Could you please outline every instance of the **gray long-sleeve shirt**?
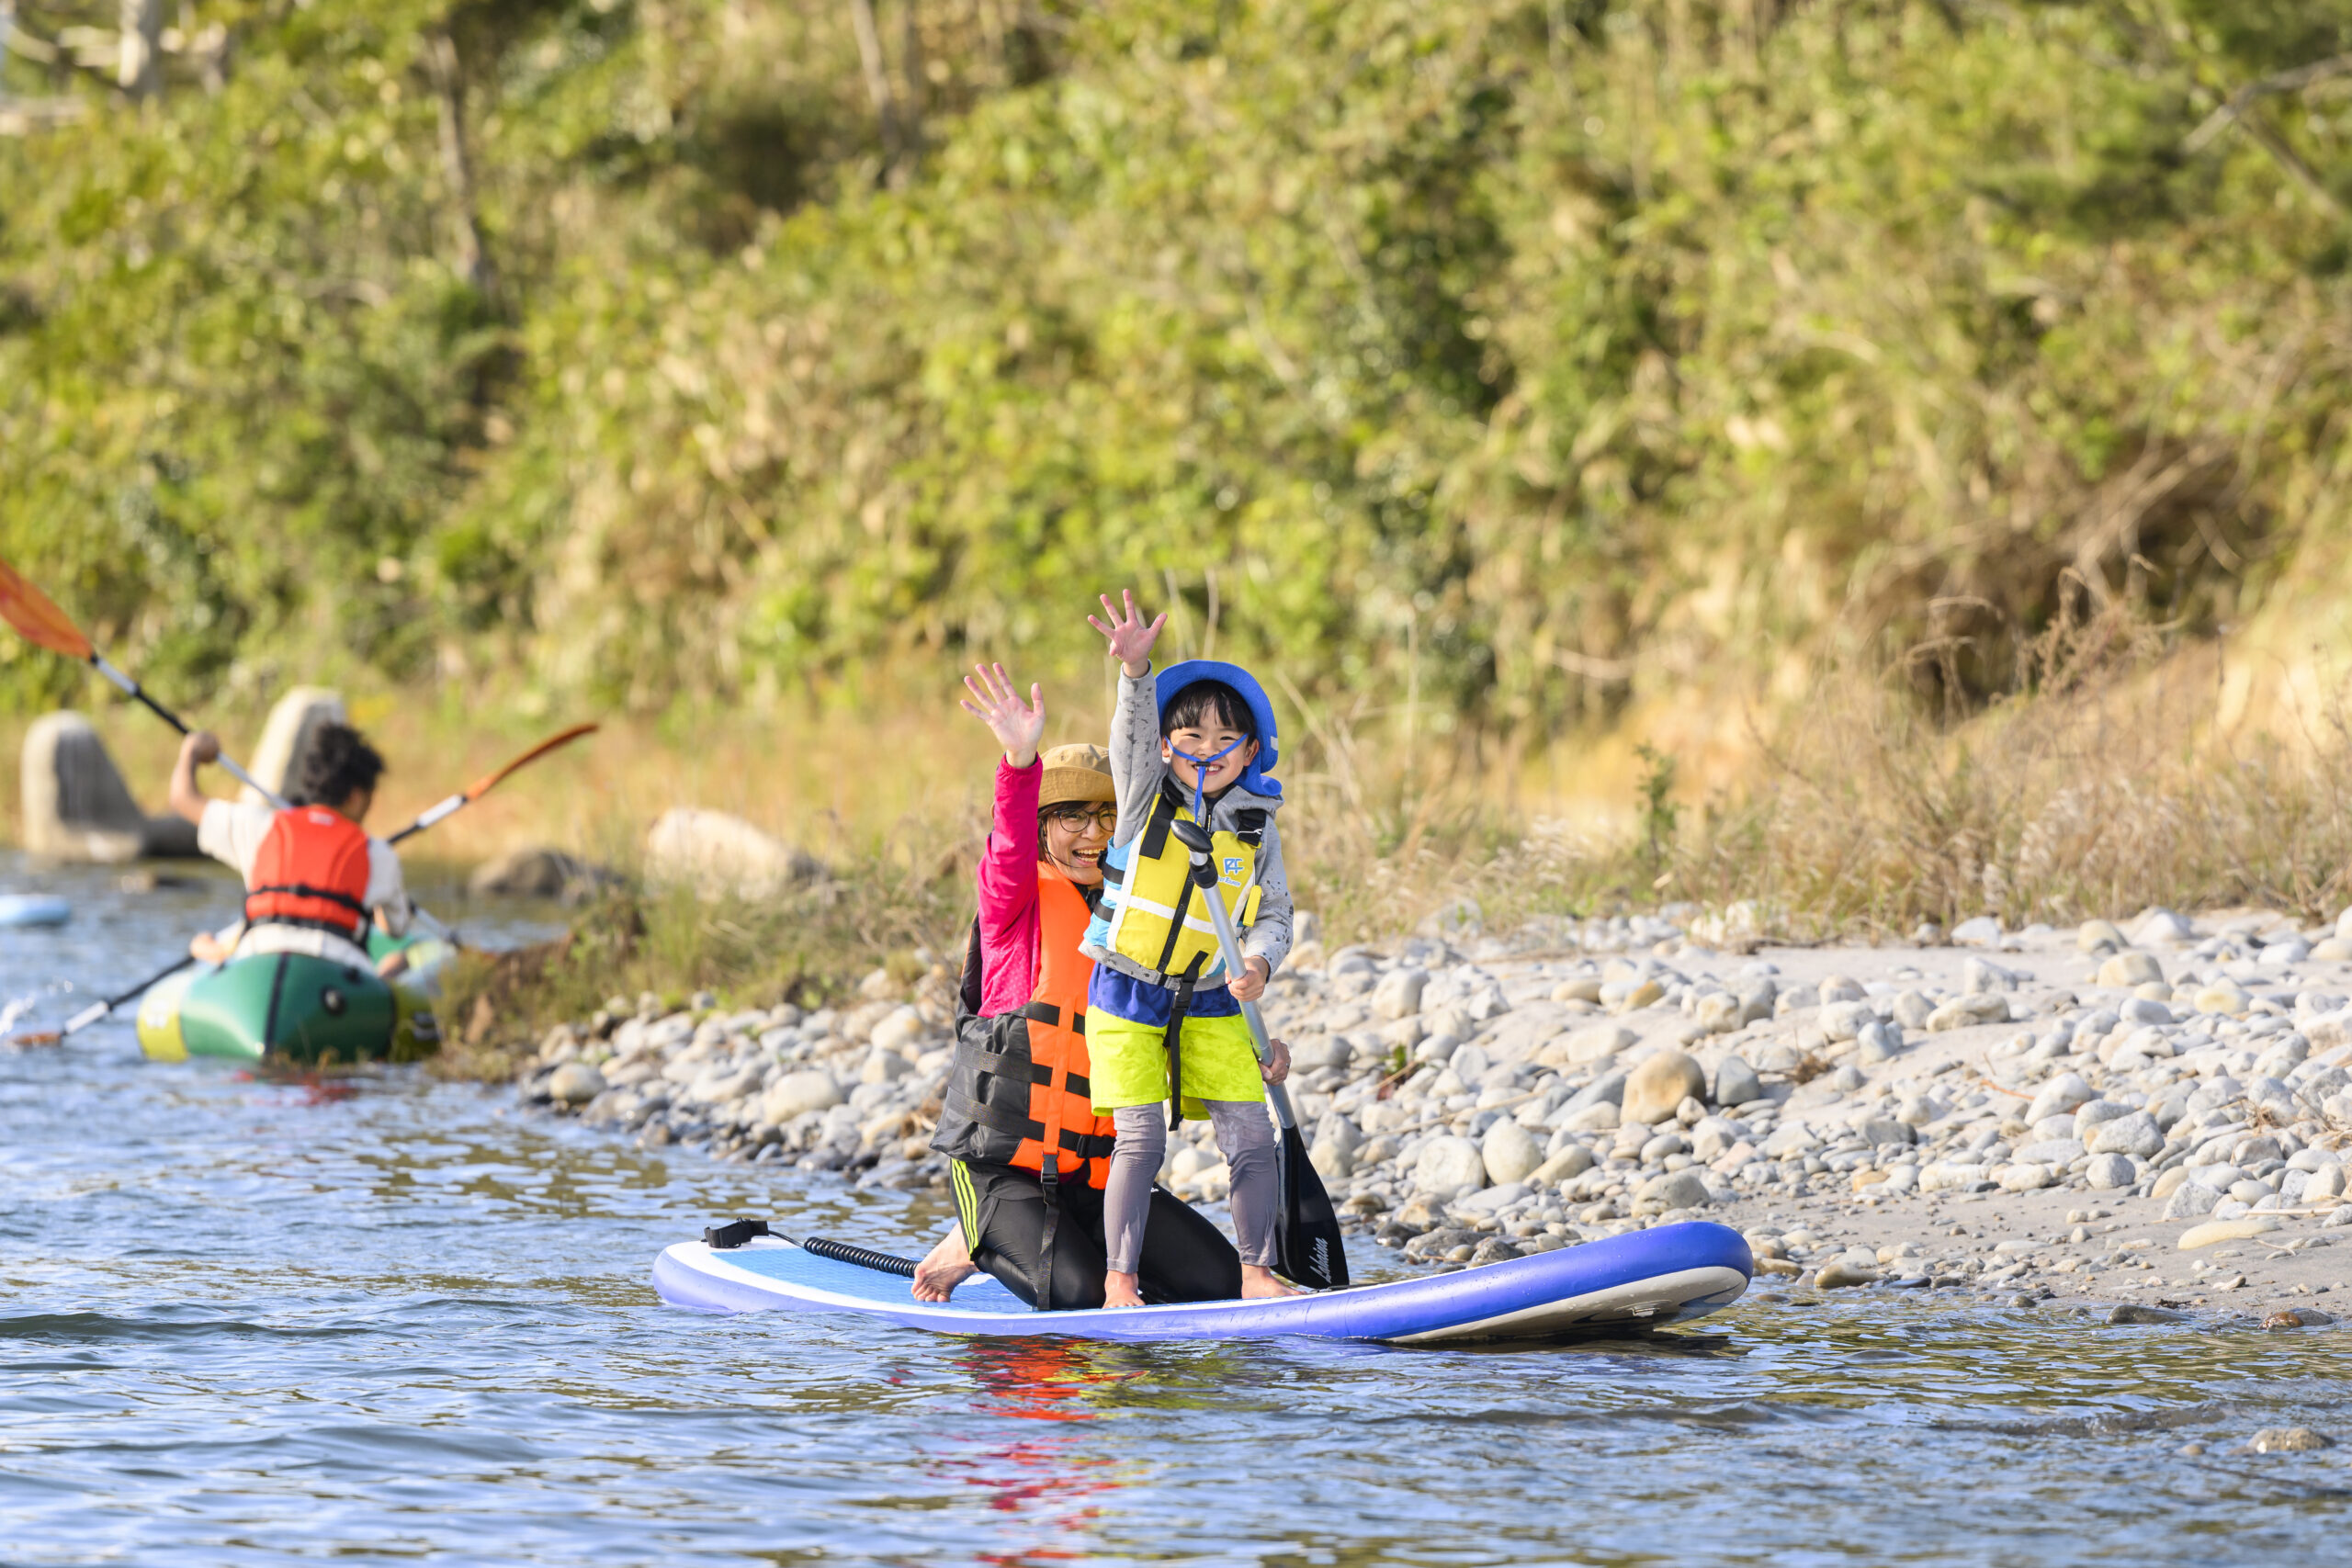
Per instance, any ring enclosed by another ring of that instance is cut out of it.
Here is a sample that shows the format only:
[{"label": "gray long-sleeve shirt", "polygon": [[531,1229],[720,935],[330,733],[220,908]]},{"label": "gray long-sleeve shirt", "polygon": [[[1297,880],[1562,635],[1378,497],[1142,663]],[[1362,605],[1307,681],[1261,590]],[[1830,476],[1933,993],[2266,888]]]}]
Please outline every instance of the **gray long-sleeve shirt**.
[{"label": "gray long-sleeve shirt", "polygon": [[[1141,679],[1128,677],[1122,669],[1113,721],[1109,758],[1119,818],[1113,843],[1124,846],[1141,831],[1156,795],[1170,769],[1160,754],[1159,714],[1155,682],[1148,672]],[[1278,831],[1271,816],[1283,802],[1236,785],[1208,807],[1210,830],[1238,830],[1238,813],[1250,808],[1270,813],[1256,861],[1257,879],[1262,890],[1256,921],[1240,936],[1244,957],[1263,957],[1272,970],[1278,969],[1293,945],[1293,903],[1284,871]]]}]

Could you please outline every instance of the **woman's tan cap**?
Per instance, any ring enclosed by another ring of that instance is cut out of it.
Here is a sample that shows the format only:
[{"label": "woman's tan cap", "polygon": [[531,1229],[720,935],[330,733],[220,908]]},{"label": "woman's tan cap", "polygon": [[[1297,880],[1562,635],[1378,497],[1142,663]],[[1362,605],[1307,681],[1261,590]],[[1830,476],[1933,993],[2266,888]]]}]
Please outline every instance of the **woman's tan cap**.
[{"label": "woman's tan cap", "polygon": [[1046,750],[1041,756],[1043,766],[1039,800],[1041,808],[1072,802],[1113,802],[1116,798],[1106,750],[1091,744],[1070,744]]}]

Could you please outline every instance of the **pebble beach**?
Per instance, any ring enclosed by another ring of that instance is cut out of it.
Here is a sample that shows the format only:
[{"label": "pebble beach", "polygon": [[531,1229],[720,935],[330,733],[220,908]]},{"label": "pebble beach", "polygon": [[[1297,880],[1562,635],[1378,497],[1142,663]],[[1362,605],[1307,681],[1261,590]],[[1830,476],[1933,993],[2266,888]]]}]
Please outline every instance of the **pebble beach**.
[{"label": "pebble beach", "polygon": [[[2267,911],[2146,912],[2127,922],[2006,931],[1987,918],[1889,945],[1778,946],[1737,907],[1726,915],[1546,920],[1492,936],[1461,917],[1396,942],[1323,950],[1311,931],[1268,991],[1266,1018],[1294,1049],[1293,1096],[1316,1163],[1348,1224],[1401,1270],[1466,1269],[1659,1224],[1703,1217],[1739,1228],[1756,1254],[1758,1291],[1957,1292],[2013,1305],[2059,1302],[2123,1321],[2244,1314],[2289,1329],[2331,1324],[2352,1230],[2352,917],[2315,931]],[[950,976],[938,964],[910,987],[877,969],[846,1008],[664,1011],[650,995],[548,1032],[522,1083],[528,1102],[653,1146],[689,1145],[723,1160],[789,1164],[867,1186],[944,1187],[944,1165],[925,1147],[948,1065]],[[1182,1196],[1214,1205],[1226,1175],[1205,1123],[1187,1123],[1172,1140],[1162,1180]]]}]

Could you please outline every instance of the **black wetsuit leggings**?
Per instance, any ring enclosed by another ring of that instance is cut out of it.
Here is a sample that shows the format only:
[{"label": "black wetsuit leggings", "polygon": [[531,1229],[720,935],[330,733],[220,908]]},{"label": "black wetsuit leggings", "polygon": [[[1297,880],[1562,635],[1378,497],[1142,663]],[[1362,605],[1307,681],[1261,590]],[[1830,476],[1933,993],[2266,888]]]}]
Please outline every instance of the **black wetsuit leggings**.
[{"label": "black wetsuit leggings", "polygon": [[[1054,1230],[1048,1303],[1036,1301],[1037,1265],[1046,1233],[1047,1213],[1038,1173],[1007,1167],[955,1161],[950,1178],[972,1261],[1032,1305],[1056,1311],[1098,1308],[1104,1303],[1105,1241],[1103,1192],[1077,1180],[1057,1183],[1058,1216]],[[1174,1195],[1153,1188],[1137,1280],[1146,1303],[1229,1300],[1241,1294],[1240,1260],[1237,1250],[1214,1224]]]}]

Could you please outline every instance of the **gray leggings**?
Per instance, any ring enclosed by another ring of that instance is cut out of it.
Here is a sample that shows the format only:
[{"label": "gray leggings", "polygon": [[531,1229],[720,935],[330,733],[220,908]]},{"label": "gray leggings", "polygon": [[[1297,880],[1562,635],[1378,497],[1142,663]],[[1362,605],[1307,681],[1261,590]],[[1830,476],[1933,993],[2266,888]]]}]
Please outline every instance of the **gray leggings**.
[{"label": "gray leggings", "polygon": [[[1203,1101],[1231,1173],[1230,1209],[1241,1263],[1270,1268],[1276,1263],[1275,1221],[1279,1205],[1277,1141],[1273,1123],[1264,1101]],[[1103,1200],[1107,1269],[1123,1273],[1136,1272],[1141,1257],[1151,1191],[1168,1148],[1165,1106],[1155,1104],[1115,1109],[1116,1141]]]}]

